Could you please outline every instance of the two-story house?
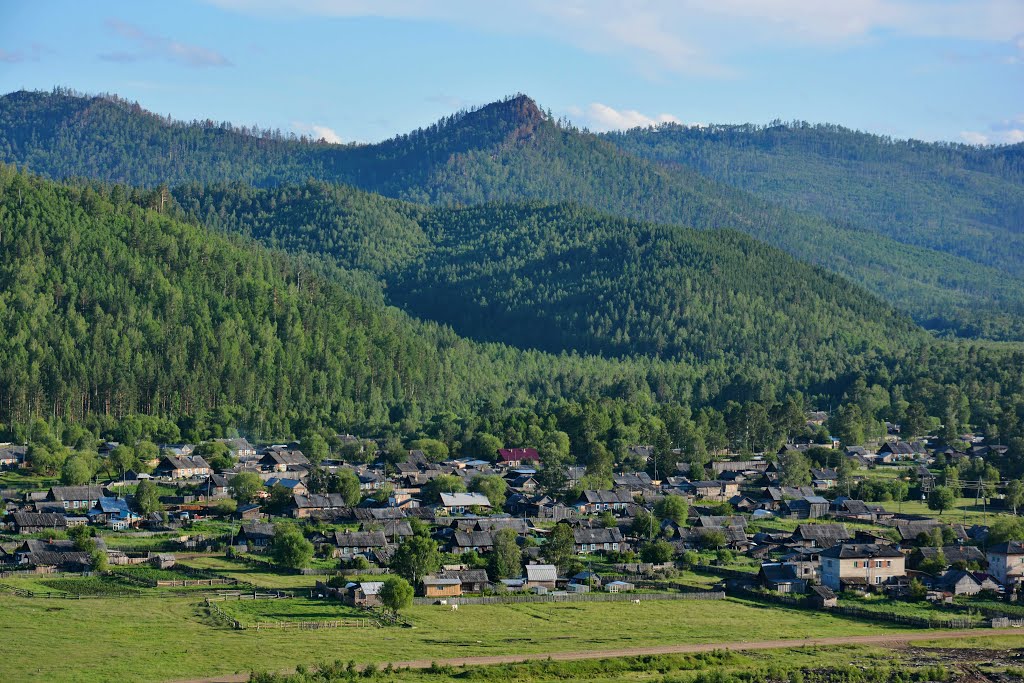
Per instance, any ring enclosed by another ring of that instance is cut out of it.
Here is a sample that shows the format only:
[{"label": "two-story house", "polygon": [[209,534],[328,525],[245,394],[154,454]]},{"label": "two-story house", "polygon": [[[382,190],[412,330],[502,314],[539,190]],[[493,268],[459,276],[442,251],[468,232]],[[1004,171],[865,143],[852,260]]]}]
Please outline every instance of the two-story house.
[{"label": "two-story house", "polygon": [[1024,542],[1012,540],[995,545],[986,551],[986,558],[988,562],[988,572],[1005,587],[1019,582],[1024,575]]},{"label": "two-story house", "polygon": [[821,578],[822,584],[834,590],[842,590],[846,588],[867,588],[881,586],[894,577],[906,576],[905,556],[899,551],[887,545],[873,544],[856,544],[848,543],[834,546],[821,553]]}]

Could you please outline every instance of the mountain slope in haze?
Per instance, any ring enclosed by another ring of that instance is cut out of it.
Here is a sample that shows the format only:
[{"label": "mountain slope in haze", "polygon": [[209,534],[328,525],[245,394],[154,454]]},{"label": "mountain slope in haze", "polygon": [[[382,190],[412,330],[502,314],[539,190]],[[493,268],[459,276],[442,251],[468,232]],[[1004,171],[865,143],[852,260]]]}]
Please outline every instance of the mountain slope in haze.
[{"label": "mountain slope in haze", "polygon": [[298,422],[323,420],[340,425],[390,424],[450,410],[467,412],[484,399],[498,405],[528,405],[541,400],[629,395],[635,401],[690,401],[695,384],[723,382],[713,367],[698,372],[684,364],[642,359],[623,361],[550,355],[470,342],[435,324],[422,323],[351,292],[360,288],[349,275],[316,259],[272,252],[249,241],[217,234],[139,206],[153,201],[144,193],[119,187],[67,187],[0,166],[0,422],[26,421],[37,415],[72,418],[139,413],[184,416],[211,410],[238,411],[238,421],[260,434],[288,434]]},{"label": "mountain slope in haze", "polygon": [[[448,324],[465,337],[557,353],[568,351],[616,357],[653,356],[703,367],[764,369],[782,375],[791,386],[815,386],[850,372],[864,355],[888,356],[924,343],[928,336],[892,307],[837,276],[799,262],[788,254],[733,231],[702,231],[615,218],[573,205],[491,204],[461,209],[442,207],[429,209],[343,187],[313,183],[256,190],[238,184],[179,188],[173,194],[185,213],[217,230],[241,233],[287,250],[329,254],[345,267],[366,267],[385,282],[389,300],[414,315]],[[367,235],[391,235],[390,239],[367,241]],[[370,221],[363,204],[376,209]],[[419,244],[415,253],[404,247]]]},{"label": "mountain slope in haze", "polygon": [[689,127],[673,124],[604,135],[606,139],[627,152],[668,165],[688,167],[712,178],[798,210],[818,213],[833,221],[903,242],[965,257],[983,265],[994,266],[1018,278],[1024,276],[1024,144],[1001,148],[987,148],[895,140],[835,126],[798,124]]},{"label": "mountain slope in haze", "polygon": [[80,176],[145,185],[234,180],[265,186],[314,178],[346,184],[410,201],[447,205],[501,201],[575,202],[618,216],[700,228],[734,228],[783,249],[797,257],[846,276],[903,309],[928,328],[968,336],[1024,339],[1024,281],[963,257],[833,224],[821,217],[783,207],[711,179],[681,165],[668,166],[626,152],[596,136],[558,125],[526,97],[516,97],[448,118],[428,128],[373,145],[343,146],[302,142],[207,122],[194,125],[177,124],[117,100],[18,92],[0,99],[0,158],[53,177]]}]

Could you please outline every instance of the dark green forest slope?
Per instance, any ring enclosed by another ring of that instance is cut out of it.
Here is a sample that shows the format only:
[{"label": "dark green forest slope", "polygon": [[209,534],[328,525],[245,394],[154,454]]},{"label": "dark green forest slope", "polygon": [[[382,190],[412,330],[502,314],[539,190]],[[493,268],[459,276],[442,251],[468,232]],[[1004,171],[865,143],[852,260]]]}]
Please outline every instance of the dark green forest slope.
[{"label": "dark green forest slope", "polygon": [[[703,378],[685,364],[638,359],[626,362],[545,354],[467,342],[441,326],[417,322],[354,292],[367,288],[358,278],[314,259],[275,253],[245,240],[218,235],[139,206],[153,203],[154,197],[121,188],[66,187],[0,166],[0,422],[27,421],[34,416],[76,419],[88,413],[186,415],[216,409],[239,410],[238,420],[259,434],[288,434],[298,420],[346,425],[381,424],[419,419],[446,410],[466,411],[482,401],[509,405],[575,397],[628,397],[638,402],[691,401],[694,384],[715,381],[715,368],[702,369]],[[779,373],[767,375],[781,385]]]},{"label": "dark green forest slope", "polygon": [[555,122],[526,97],[517,97],[445,119],[432,126],[378,144],[338,146],[283,138],[272,133],[207,122],[184,125],[144,112],[140,107],[112,99],[18,92],[0,99],[0,160],[23,164],[37,172],[59,178],[75,175],[147,186],[238,180],[262,186],[316,179],[349,184],[393,197],[445,206],[496,201],[570,201],[618,216],[700,228],[729,228],[753,235],[800,258],[851,278],[909,313],[927,328],[969,336],[1024,339],[1024,282],[996,268],[926,246],[908,244],[773,203],[704,176],[680,164],[669,166],[626,152],[603,139]]},{"label": "dark green forest slope", "polygon": [[830,125],[780,124],[765,126],[711,126],[699,128],[670,124],[654,128],[607,134],[606,139],[625,151],[669,165],[692,168],[705,175],[798,210],[821,214],[836,222],[911,244],[959,255],[985,265],[994,266],[1018,278],[1024,275],[1024,145],[989,148],[895,140]]},{"label": "dark green forest slope", "polygon": [[343,187],[313,183],[257,190],[238,185],[180,187],[174,194],[186,214],[219,230],[238,232],[284,249],[330,254],[347,268],[365,268],[385,282],[390,300],[417,316],[449,324],[461,335],[556,353],[565,351],[623,357],[642,355],[734,369],[743,366],[779,371],[792,386],[810,387],[846,375],[866,355],[889,355],[927,341],[922,331],[888,305],[837,276],[802,263],[787,254],[734,231],[700,231],[615,218],[572,205],[492,204],[469,208],[425,208]]}]

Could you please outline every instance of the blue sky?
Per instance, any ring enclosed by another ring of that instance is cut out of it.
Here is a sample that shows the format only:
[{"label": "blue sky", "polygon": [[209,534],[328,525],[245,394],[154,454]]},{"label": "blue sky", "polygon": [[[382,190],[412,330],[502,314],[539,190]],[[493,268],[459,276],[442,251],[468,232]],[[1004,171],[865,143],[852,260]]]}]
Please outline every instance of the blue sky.
[{"label": "blue sky", "polygon": [[776,118],[829,122],[899,137],[993,144],[1024,141],[1024,0],[549,0],[294,0],[288,3],[265,0],[90,2],[54,0],[31,3],[0,2],[0,92],[64,86],[87,92],[112,92],[179,119],[207,118],[278,128],[344,141],[376,141],[427,124],[459,108],[483,104],[511,93],[525,92],[554,113],[598,131],[668,120],[695,123],[766,122]]}]

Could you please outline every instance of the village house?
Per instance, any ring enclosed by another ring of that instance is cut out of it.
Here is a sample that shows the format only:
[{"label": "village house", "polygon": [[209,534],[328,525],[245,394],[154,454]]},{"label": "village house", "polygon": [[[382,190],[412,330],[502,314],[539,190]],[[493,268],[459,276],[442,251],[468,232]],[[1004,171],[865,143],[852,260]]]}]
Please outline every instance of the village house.
[{"label": "village house", "polygon": [[25,534],[38,533],[46,531],[64,531],[67,527],[67,522],[64,514],[54,513],[15,512],[10,516],[15,534]]},{"label": "village house", "polygon": [[623,535],[617,527],[610,528],[579,528],[573,530],[575,547],[577,554],[598,553],[617,552],[624,549]]},{"label": "village house", "polygon": [[873,544],[840,544],[821,552],[821,578],[822,584],[832,589],[841,591],[848,587],[859,587],[864,589],[883,585],[891,579],[906,576],[905,555],[889,546]]},{"label": "village house", "polygon": [[805,547],[816,547],[824,549],[830,548],[850,539],[851,535],[844,524],[799,524],[791,537],[792,542]]},{"label": "village house", "polygon": [[504,448],[498,450],[499,456],[499,463],[508,468],[518,468],[526,464],[535,467],[540,464],[540,457],[538,451],[533,448]]},{"label": "village house", "polygon": [[812,486],[817,490],[829,490],[836,487],[839,477],[838,473],[835,469],[829,468],[811,468]]},{"label": "village house", "polygon": [[379,531],[357,532],[347,530],[335,532],[334,539],[335,549],[333,556],[348,562],[358,556],[370,558],[376,550],[386,547],[388,543],[384,533]]},{"label": "village house", "polygon": [[445,567],[438,574],[439,578],[458,579],[461,583],[461,588],[462,592],[479,593],[489,589],[491,585],[488,578],[486,570],[482,569],[471,569],[464,566],[456,567]]},{"label": "village house", "polygon": [[[57,569],[67,571],[81,571],[89,569],[93,563],[90,552],[77,550],[71,540],[28,540],[15,551],[16,564],[32,566],[38,569]],[[106,550],[101,538],[96,541],[98,549]]]},{"label": "village house", "polygon": [[374,581],[370,582],[352,583],[347,584],[344,596],[344,601],[348,604],[355,607],[378,607],[381,605],[380,592],[384,584],[382,581]]},{"label": "village house", "polygon": [[310,463],[301,451],[290,449],[285,446],[273,446],[268,448],[258,462],[261,467],[267,471],[282,472],[307,469]]},{"label": "village house", "polygon": [[27,447],[23,445],[17,445],[9,443],[2,443],[0,446],[0,469],[11,468],[17,468],[25,461],[25,457],[27,453]]},{"label": "village house", "polygon": [[113,530],[123,530],[136,526],[142,518],[130,509],[127,502],[124,498],[116,498],[103,496],[97,501],[97,505],[88,512],[89,521],[95,524],[107,525]]},{"label": "village house", "polygon": [[84,485],[82,486],[55,486],[50,489],[46,497],[47,501],[59,504],[66,510],[80,510],[85,511],[95,506],[104,493],[103,488],[95,485]]},{"label": "village house", "polygon": [[609,491],[584,490],[581,494],[579,499],[573,506],[582,514],[593,514],[605,511],[621,512],[634,503],[632,494],[628,490],[620,489],[619,490]]},{"label": "village house", "polygon": [[799,577],[797,569],[794,565],[787,563],[774,563],[763,563],[759,570],[758,579],[762,586],[769,590],[781,593],[805,593],[808,581]]},{"label": "village house", "polygon": [[953,565],[962,564],[965,569],[973,565],[980,568],[985,566],[986,562],[985,554],[978,547],[966,545],[948,545],[940,548],[925,546],[917,548],[911,557],[911,565],[916,567],[926,560],[934,560],[941,554],[947,565]]},{"label": "village house", "polygon": [[1024,542],[1012,540],[995,545],[986,551],[986,557],[988,561],[988,572],[1004,586],[1008,587],[1019,582],[1024,573]]},{"label": "village house", "polygon": [[466,531],[456,530],[453,535],[451,547],[453,553],[459,554],[470,551],[474,551],[478,553],[485,553],[490,552],[493,548],[494,543],[493,534],[489,531]]},{"label": "village house", "polygon": [[155,475],[172,479],[187,479],[209,475],[211,470],[207,462],[200,455],[185,455],[181,456],[166,454],[161,457],[159,464],[154,471]]},{"label": "village house", "polygon": [[271,523],[262,523],[254,522],[242,525],[238,534],[235,538],[235,545],[245,546],[251,551],[264,549],[270,546],[273,540],[275,532],[275,526]]},{"label": "village house", "polygon": [[344,513],[351,510],[340,493],[327,493],[325,494],[309,494],[305,495],[293,494],[293,501],[294,509],[292,513],[294,517],[299,518],[333,516]]},{"label": "village house", "polygon": [[950,569],[940,576],[934,585],[935,589],[955,595],[975,595],[986,590],[994,592],[998,591],[1002,588],[994,578],[987,574],[956,569]]},{"label": "village house", "polygon": [[525,587],[540,589],[545,591],[550,590],[555,590],[558,578],[557,573],[557,566],[548,564],[531,564],[526,566],[526,580]]},{"label": "village house", "polygon": [[428,598],[442,598],[458,597],[462,595],[462,581],[458,578],[446,578],[438,576],[425,576],[422,580],[424,596]]},{"label": "village house", "polygon": [[709,481],[699,481],[689,482],[684,485],[684,489],[693,494],[696,498],[710,501],[725,502],[739,493],[739,484],[735,481],[713,480]]},{"label": "village house", "polygon": [[247,461],[255,458],[257,453],[255,447],[250,444],[246,438],[242,437],[232,438],[214,439],[214,441],[224,444],[235,458],[240,461]]}]

